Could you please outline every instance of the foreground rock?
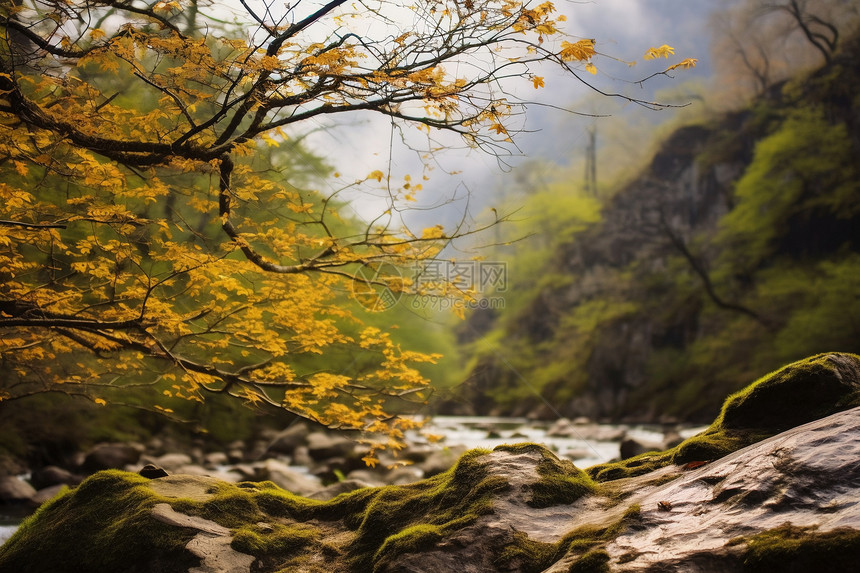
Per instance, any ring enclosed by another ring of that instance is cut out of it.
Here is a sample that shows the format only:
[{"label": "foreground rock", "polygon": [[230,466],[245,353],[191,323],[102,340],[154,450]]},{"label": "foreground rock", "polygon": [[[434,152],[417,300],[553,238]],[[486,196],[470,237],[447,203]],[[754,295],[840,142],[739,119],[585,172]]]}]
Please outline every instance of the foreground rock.
[{"label": "foreground rock", "polygon": [[[137,474],[114,470],[100,472],[42,507],[0,550],[0,571],[57,572],[188,572],[192,573],[323,572],[457,573],[613,571],[689,572],[780,571],[853,571],[860,559],[860,409],[857,405],[860,358],[850,355],[823,355],[797,363],[760,380],[730,398],[712,428],[668,451],[581,470],[539,445],[523,444],[466,452],[452,469],[409,485],[355,489],[325,502],[298,496],[268,482],[234,484],[207,476],[175,475],[149,480]],[[775,411],[796,423],[811,415],[824,417],[787,430]],[[805,395],[806,403],[786,399],[778,389]],[[812,402],[807,385],[829,398]],[[753,406],[763,411],[759,417],[749,415]]]}]

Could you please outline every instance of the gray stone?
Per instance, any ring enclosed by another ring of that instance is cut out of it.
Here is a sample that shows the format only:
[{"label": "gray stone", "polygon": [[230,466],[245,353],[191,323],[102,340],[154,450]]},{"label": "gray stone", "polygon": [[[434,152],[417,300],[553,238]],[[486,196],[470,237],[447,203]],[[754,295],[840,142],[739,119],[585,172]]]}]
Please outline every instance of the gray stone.
[{"label": "gray stone", "polygon": [[284,454],[291,455],[297,446],[306,445],[309,432],[308,426],[301,422],[299,422],[291,425],[274,436],[274,437],[268,445],[266,451],[270,454]]},{"label": "gray stone", "polygon": [[631,503],[639,503],[642,509],[640,524],[616,538],[606,549],[615,562],[624,555],[627,562],[618,566],[618,571],[649,571],[659,563],[662,571],[704,571],[695,563],[722,559],[726,571],[741,571],[740,564],[732,564],[733,555],[726,545],[729,540],[776,528],[786,523],[797,527],[816,526],[820,532],[844,527],[860,530],[860,408],[855,408],[787,431],[743,449],[690,472],[660,487],[640,492],[629,499]]},{"label": "gray stone", "polygon": [[356,445],[353,441],[345,437],[338,435],[332,435],[321,432],[315,432],[308,435],[307,440],[308,446],[308,453],[313,460],[320,461],[332,458],[341,457],[347,457],[351,455],[355,449]]},{"label": "gray stone", "polygon": [[0,478],[0,503],[21,503],[30,501],[32,497],[36,494],[36,489],[25,481],[14,476],[5,476]]},{"label": "gray stone", "polygon": [[138,444],[124,443],[103,443],[95,446],[86,454],[81,469],[87,473],[92,473],[103,470],[110,469],[122,469],[127,466],[137,464],[141,456],[144,447]]},{"label": "gray stone", "polygon": [[262,467],[265,472],[260,480],[270,480],[278,486],[291,492],[301,495],[306,495],[319,490],[321,486],[320,480],[292,469],[284,463],[274,459],[269,459],[262,463]]},{"label": "gray stone", "polygon": [[152,507],[151,514],[154,519],[172,526],[195,529],[200,532],[185,545],[186,549],[201,559],[200,565],[191,568],[188,573],[249,573],[255,558],[232,549],[231,542],[230,530],[210,520],[195,516],[191,516],[175,511],[168,503],[159,503]]},{"label": "gray stone", "polygon": [[467,449],[462,446],[454,446],[436,451],[429,455],[425,461],[415,466],[422,472],[425,477],[429,477],[443,472],[450,468]]},{"label": "gray stone", "polygon": [[632,438],[625,438],[619,445],[619,453],[621,459],[627,459],[649,451],[660,450],[662,449],[660,445],[644,443]]},{"label": "gray stone", "polygon": [[60,484],[73,485],[79,484],[82,478],[63,468],[51,465],[32,471],[30,482],[37,490]]},{"label": "gray stone", "polygon": [[153,462],[155,465],[164,469],[169,473],[176,473],[181,467],[191,465],[193,462],[192,457],[183,453],[168,453],[154,459]]},{"label": "gray stone", "polygon": [[229,463],[228,455],[223,452],[218,451],[205,454],[204,458],[204,464],[208,467],[222,466]]},{"label": "gray stone", "polygon": [[33,496],[30,501],[35,505],[41,505],[57,496],[64,488],[69,487],[65,484],[58,484],[39,489]]},{"label": "gray stone", "polygon": [[231,547],[232,538],[225,536],[215,536],[205,533],[201,533],[196,536],[185,546],[187,550],[201,559],[201,564],[188,570],[188,573],[250,573],[251,567],[255,560],[253,556],[240,553]]},{"label": "gray stone", "polygon": [[228,536],[230,530],[212,521],[196,516],[191,516],[175,511],[168,503],[160,503],[153,506],[151,513],[152,517],[157,520],[172,526],[192,528],[204,532],[220,536]]}]

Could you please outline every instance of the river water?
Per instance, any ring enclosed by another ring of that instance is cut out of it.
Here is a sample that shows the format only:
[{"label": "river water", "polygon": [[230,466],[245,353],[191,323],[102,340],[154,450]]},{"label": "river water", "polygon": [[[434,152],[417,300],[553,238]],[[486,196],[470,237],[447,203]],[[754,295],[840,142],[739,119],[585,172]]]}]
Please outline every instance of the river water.
[{"label": "river water", "polygon": [[14,512],[9,510],[12,508],[0,507],[0,545],[2,545],[17,529],[20,523],[27,514],[23,512]]},{"label": "river water", "polygon": [[[656,425],[582,424],[570,424],[558,435],[553,433],[553,428],[558,429],[554,423],[529,420],[525,418],[448,416],[436,416],[429,420],[421,430],[422,434],[434,434],[444,436],[443,445],[450,447],[460,445],[470,448],[484,448],[491,449],[499,445],[526,442],[543,444],[560,456],[572,460],[578,467],[583,468],[608,461],[619,457],[619,446],[621,439],[628,437],[645,444],[660,445],[664,439],[664,428]],[[681,427],[677,432],[684,438],[694,435],[704,429],[704,427]],[[414,433],[410,437],[418,439]]]}]

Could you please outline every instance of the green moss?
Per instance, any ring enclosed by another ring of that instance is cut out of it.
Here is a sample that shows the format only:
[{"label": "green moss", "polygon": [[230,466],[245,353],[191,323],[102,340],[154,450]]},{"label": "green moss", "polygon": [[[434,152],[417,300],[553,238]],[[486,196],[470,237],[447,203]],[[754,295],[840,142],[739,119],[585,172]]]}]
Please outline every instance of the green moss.
[{"label": "green moss", "polygon": [[240,552],[261,557],[267,557],[275,555],[289,555],[318,541],[321,535],[319,528],[306,525],[290,526],[275,524],[259,523],[238,528],[234,533],[234,538],[231,545],[234,549]]},{"label": "green moss", "polygon": [[[492,510],[492,496],[508,487],[507,481],[498,476],[490,476],[481,458],[488,452],[484,450],[471,450],[463,455],[455,466],[446,472],[413,484],[379,488],[367,500],[366,509],[355,514],[361,519],[356,530],[356,539],[350,549],[353,570],[368,571],[383,568],[385,563],[414,546],[425,547],[435,534],[447,535],[472,523]],[[333,500],[335,504],[347,506],[353,501],[350,493]]]},{"label": "green moss", "polygon": [[640,521],[641,508],[637,503],[627,509],[621,518],[614,522],[601,527],[589,525],[580,527],[569,532],[556,543],[539,542],[531,539],[521,532],[515,533],[512,541],[500,555],[495,564],[500,570],[517,571],[524,573],[537,573],[545,570],[568,554],[576,556],[570,571],[595,572],[608,571],[608,556],[605,551],[605,545],[622,533],[630,526]]},{"label": "green moss", "polygon": [[152,519],[150,512],[155,504],[164,501],[147,486],[150,481],[138,475],[114,470],[96,473],[75,488],[47,503],[28,519],[0,550],[0,571],[27,571],[31,573],[56,573],[59,559],[66,573],[102,571],[149,571],[151,566],[170,564],[170,570],[185,570],[199,561],[183,548],[197,532],[191,529],[173,527]]},{"label": "green moss", "polygon": [[569,573],[602,573],[610,571],[609,563],[610,558],[607,552],[603,549],[594,549],[586,553],[574,562],[569,569]]},{"label": "green moss", "polygon": [[860,394],[857,390],[860,381],[855,378],[853,387],[844,381],[845,370],[840,361],[860,361],[860,355],[827,353],[814,356],[788,365],[759,379],[742,390],[728,397],[714,424],[726,430],[755,428],[762,430],[769,430],[774,433],[812,421],[857,404],[860,399]]},{"label": "green moss", "polygon": [[497,446],[494,450],[514,453],[537,452],[543,457],[536,467],[541,479],[531,485],[532,499],[528,502],[531,507],[541,508],[572,503],[583,496],[597,491],[597,484],[582,470],[576,467],[571,461],[560,459],[543,446],[527,443]]},{"label": "green moss", "polygon": [[842,528],[820,533],[814,528],[802,528],[787,524],[780,527],[757,534],[748,538],[731,540],[731,545],[746,543],[747,547],[743,560],[743,570],[759,573],[810,572],[827,570],[832,571],[850,571],[855,570],[860,559],[860,531],[848,528]]},{"label": "green moss", "polygon": [[[860,356],[842,353],[830,353],[817,355],[788,365],[759,379],[726,399],[719,415],[707,430],[686,440],[674,448],[661,452],[649,452],[625,460],[595,465],[585,470],[591,478],[599,482],[643,475],[668,465],[717,459],[785,430],[860,404],[860,382],[856,376]],[[853,362],[853,369],[847,365]]]},{"label": "green moss", "polygon": [[385,556],[391,556],[400,554],[417,552],[432,546],[444,537],[443,527],[436,525],[422,523],[408,527],[397,533],[386,538],[375,557],[378,560]]}]

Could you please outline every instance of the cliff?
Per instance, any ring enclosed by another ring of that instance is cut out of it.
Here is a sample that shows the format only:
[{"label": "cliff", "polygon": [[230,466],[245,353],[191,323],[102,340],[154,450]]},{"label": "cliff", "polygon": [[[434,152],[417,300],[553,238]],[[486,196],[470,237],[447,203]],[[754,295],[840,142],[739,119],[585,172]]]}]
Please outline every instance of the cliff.
[{"label": "cliff", "polygon": [[[462,408],[478,413],[605,418],[638,421],[711,420],[725,394],[739,389],[747,380],[802,356],[833,350],[856,352],[860,303],[854,294],[860,287],[860,170],[855,159],[860,153],[860,102],[853,95],[860,87],[860,74],[855,63],[860,50],[855,40],[828,66],[774,87],[747,108],[679,129],[666,138],[646,170],[602,202],[600,221],[576,231],[543,254],[524,249],[509,263],[512,280],[505,311],[476,311],[460,334],[470,360]],[[539,269],[516,273],[541,255],[547,260]],[[569,227],[581,226],[572,213]]]}]

